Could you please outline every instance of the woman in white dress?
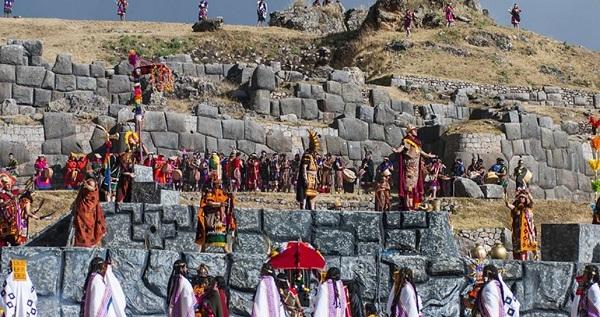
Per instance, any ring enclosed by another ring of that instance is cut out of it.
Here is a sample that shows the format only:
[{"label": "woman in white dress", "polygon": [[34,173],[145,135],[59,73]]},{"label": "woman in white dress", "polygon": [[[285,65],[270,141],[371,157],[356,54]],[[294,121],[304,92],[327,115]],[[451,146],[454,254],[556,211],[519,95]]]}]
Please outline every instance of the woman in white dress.
[{"label": "woman in white dress", "polygon": [[345,317],[348,307],[348,302],[346,290],[341,280],[341,271],[337,268],[333,267],[328,270],[325,281],[318,287],[315,303],[313,317]]},{"label": "woman in white dress", "polygon": [[182,260],[178,260],[174,263],[171,276],[168,283],[167,293],[168,307],[168,317],[194,317],[194,308],[196,304],[196,300],[191,282],[186,277],[188,270],[186,262]]},{"label": "woman in white dress", "polygon": [[600,275],[598,267],[594,265],[589,265],[584,268],[582,276],[578,277],[579,284],[572,303],[571,310],[571,317],[600,317],[600,289],[599,285],[600,279]]},{"label": "woman in white dress", "polygon": [[497,268],[492,265],[486,265],[483,270],[484,284],[479,292],[476,304],[477,316],[488,317],[518,317],[519,315],[520,304],[513,294],[509,287],[505,284]]},{"label": "woman in white dress", "polygon": [[262,266],[260,280],[255,294],[253,306],[252,317],[286,317],[285,308],[281,300],[279,290],[276,284],[275,277],[275,273],[271,265],[267,263]]},{"label": "woman in white dress", "polygon": [[394,284],[388,298],[387,307],[387,314],[391,317],[418,317],[422,316],[421,312],[422,304],[420,296],[419,296],[413,280],[413,273],[411,269],[407,268],[402,268],[394,272]]}]

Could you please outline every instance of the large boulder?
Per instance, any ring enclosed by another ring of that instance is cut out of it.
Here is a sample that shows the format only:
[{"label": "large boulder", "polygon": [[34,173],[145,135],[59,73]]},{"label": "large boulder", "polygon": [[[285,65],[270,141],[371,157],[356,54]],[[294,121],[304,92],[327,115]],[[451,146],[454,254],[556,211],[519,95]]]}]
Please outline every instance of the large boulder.
[{"label": "large boulder", "polygon": [[323,35],[343,32],[347,30],[344,19],[344,10],[340,3],[321,7],[314,7],[294,6],[287,10],[271,12],[269,25],[309,32],[313,34]]},{"label": "large boulder", "polygon": [[484,195],[480,187],[473,181],[467,178],[458,178],[454,181],[455,195],[457,197],[482,198],[484,198]]},{"label": "large boulder", "polygon": [[211,32],[216,31],[222,29],[222,26],[225,20],[221,17],[216,17],[218,18],[214,18],[206,19],[196,22],[192,27],[193,32]]},{"label": "large boulder", "polygon": [[72,114],[64,113],[56,113],[46,112],[43,119],[44,131],[45,139],[59,139],[67,136],[74,135],[76,130],[75,125]]},{"label": "large boulder", "polygon": [[344,15],[344,22],[347,30],[350,31],[355,31],[359,30],[363,23],[367,15],[368,11],[369,10],[359,9],[354,9],[354,8],[346,11]]},{"label": "large boulder", "polygon": [[271,91],[275,90],[276,86],[275,78],[275,74],[271,68],[264,65],[259,65],[254,71],[252,78],[252,87],[255,89],[261,89]]},{"label": "large boulder", "polygon": [[338,132],[340,137],[348,141],[362,141],[367,140],[369,132],[367,123],[358,119],[352,118],[337,119]]}]

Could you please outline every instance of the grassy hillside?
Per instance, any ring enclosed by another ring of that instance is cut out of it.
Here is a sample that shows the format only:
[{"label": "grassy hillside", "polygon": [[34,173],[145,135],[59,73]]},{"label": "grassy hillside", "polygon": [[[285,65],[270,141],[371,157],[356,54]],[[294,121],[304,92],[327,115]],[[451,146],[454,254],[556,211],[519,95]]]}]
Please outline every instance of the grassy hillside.
[{"label": "grassy hillside", "polygon": [[402,32],[380,31],[359,35],[351,32],[321,38],[308,34],[280,28],[258,28],[247,26],[225,26],[224,30],[212,33],[192,33],[191,25],[172,23],[90,21],[76,21],[52,19],[1,19],[0,24],[0,39],[15,38],[34,38],[43,39],[45,43],[44,57],[49,61],[53,61],[56,54],[62,52],[70,52],[78,62],[90,62],[96,60],[106,60],[112,62],[124,57],[130,48],[137,48],[146,58],[177,53],[190,53],[200,62],[253,62],[274,60],[281,61],[285,64],[301,62],[303,56],[315,53],[320,46],[328,46],[333,52],[333,66],[359,66],[371,78],[397,73],[437,77],[486,83],[496,83],[520,85],[556,85],[600,90],[600,53],[569,45],[526,31],[518,31],[495,25],[487,19],[478,19],[470,24],[459,22],[451,28],[417,29],[408,41],[410,47],[406,50],[398,52],[388,48],[394,41],[401,42],[406,39]]}]

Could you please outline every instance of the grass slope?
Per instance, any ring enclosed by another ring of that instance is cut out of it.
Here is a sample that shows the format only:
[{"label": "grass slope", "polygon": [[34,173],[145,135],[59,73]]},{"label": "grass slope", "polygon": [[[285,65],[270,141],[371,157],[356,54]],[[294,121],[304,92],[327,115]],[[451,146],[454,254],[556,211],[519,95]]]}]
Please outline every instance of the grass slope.
[{"label": "grass slope", "polygon": [[[460,22],[451,28],[417,29],[410,40],[413,46],[404,52],[393,52],[386,49],[386,45],[395,40],[404,40],[405,34],[398,32],[380,31],[358,36],[353,32],[322,37],[280,28],[261,28],[227,25],[222,31],[210,33],[192,33],[191,25],[176,23],[89,21],[77,21],[53,19],[1,19],[0,24],[0,38],[42,39],[45,43],[44,58],[52,63],[57,53],[70,52],[78,62],[90,62],[96,60],[106,60],[112,62],[125,57],[128,50],[134,47],[147,57],[178,53],[192,53],[201,60],[206,55],[206,62],[213,62],[217,59],[223,62],[270,60],[287,61],[301,55],[301,51],[315,51],[320,46],[324,45],[334,49],[334,66],[358,66],[365,70],[371,79],[391,74],[408,74],[487,83],[499,83],[515,85],[557,85],[581,88],[600,89],[600,53],[583,48],[571,46],[527,31],[518,31],[495,25],[488,19],[477,19],[470,24]],[[481,33],[508,39],[513,47],[509,51],[503,50],[493,43],[486,47],[470,45],[468,39]]]}]

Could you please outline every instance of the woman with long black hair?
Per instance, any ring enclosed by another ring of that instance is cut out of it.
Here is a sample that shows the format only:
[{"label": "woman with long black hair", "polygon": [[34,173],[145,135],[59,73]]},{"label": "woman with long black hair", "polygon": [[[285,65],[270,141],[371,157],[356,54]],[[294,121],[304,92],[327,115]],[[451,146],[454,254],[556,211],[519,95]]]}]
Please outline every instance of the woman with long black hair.
[{"label": "woman with long black hair", "polygon": [[498,269],[493,265],[486,265],[483,270],[484,284],[481,289],[476,300],[476,309],[477,311],[474,316],[491,317],[506,317],[504,316],[518,317],[520,305],[510,289],[503,281]]},{"label": "woman with long black hair", "polygon": [[414,279],[412,269],[407,268],[396,269],[394,273],[394,284],[387,303],[387,312],[390,317],[418,317],[422,316],[421,312],[422,304],[415,285],[413,281]]},{"label": "woman with long black hair", "polygon": [[168,317],[194,317],[194,307],[196,304],[193,288],[190,282],[186,277],[188,270],[186,262],[183,260],[178,260],[174,263],[173,268],[168,284],[167,292],[168,308]]},{"label": "woman with long black hair", "polygon": [[579,285],[575,294],[575,297],[572,303],[571,312],[571,317],[589,317],[600,316],[600,289],[599,285],[600,281],[600,273],[598,267],[594,265],[589,265],[584,268],[582,276],[578,277]]},{"label": "woman with long black hair", "polygon": [[313,316],[316,317],[345,317],[348,309],[348,303],[346,290],[341,279],[341,273],[339,269],[334,266],[327,271],[326,280],[318,287]]}]

